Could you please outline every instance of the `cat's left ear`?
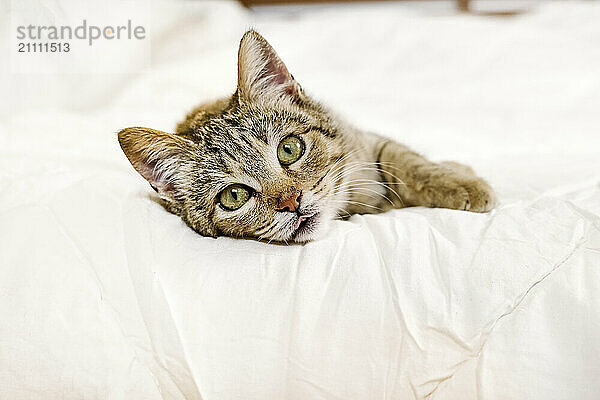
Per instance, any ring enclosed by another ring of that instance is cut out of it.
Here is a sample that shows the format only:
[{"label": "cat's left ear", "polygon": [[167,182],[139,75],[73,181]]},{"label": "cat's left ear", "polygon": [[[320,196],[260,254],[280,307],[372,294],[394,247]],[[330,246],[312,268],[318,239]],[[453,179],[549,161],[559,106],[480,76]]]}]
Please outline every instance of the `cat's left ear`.
[{"label": "cat's left ear", "polygon": [[303,95],[302,89],[290,73],[275,51],[265,39],[253,29],[244,34],[241,40],[238,55],[238,92],[240,96],[253,99],[266,99],[277,100],[282,99],[293,100],[298,99]]},{"label": "cat's left ear", "polygon": [[121,130],[118,134],[118,140],[123,151],[132,165],[150,184],[153,189],[157,191],[160,197],[174,204],[181,200],[182,192],[181,187],[185,186],[185,182],[192,164],[194,144],[190,141],[177,135],[148,128],[132,127]]}]

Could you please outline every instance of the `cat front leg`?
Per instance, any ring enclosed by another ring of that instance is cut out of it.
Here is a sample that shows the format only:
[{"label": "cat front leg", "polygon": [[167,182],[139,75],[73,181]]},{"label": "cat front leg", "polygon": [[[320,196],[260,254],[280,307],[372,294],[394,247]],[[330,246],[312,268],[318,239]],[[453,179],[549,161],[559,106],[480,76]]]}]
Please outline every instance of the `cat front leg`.
[{"label": "cat front leg", "polygon": [[405,146],[387,139],[383,139],[377,143],[377,163],[380,169],[382,181],[389,187],[390,197],[394,199],[394,206],[399,208],[409,206],[421,206],[446,208],[476,212],[488,212],[496,205],[496,196],[490,185],[483,179],[477,176],[470,167],[455,162],[433,163]]}]

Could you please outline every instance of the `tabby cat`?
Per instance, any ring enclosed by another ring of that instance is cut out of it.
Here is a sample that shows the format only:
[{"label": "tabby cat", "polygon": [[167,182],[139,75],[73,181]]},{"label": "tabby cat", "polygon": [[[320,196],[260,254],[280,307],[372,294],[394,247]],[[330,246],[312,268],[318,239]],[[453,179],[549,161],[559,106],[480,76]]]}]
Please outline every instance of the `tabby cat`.
[{"label": "tabby cat", "polygon": [[440,207],[486,213],[495,206],[495,196],[491,187],[468,167],[455,163],[433,163],[403,145],[375,134],[359,131],[337,117],[329,110],[306,94],[265,39],[251,29],[241,39],[238,56],[238,86],[233,96],[198,106],[170,133],[139,127],[126,128],[118,133],[119,143],[132,165],[158,193],[168,210],[178,215],[192,228],[203,235],[215,237],[221,235],[279,242],[305,242],[317,238],[333,218],[410,206]]}]

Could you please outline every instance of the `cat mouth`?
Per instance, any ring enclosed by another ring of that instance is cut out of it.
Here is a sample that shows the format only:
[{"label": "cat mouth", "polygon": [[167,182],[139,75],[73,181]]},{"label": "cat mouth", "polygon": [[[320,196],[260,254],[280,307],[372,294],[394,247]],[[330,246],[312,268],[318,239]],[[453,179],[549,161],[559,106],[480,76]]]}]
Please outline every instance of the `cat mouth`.
[{"label": "cat mouth", "polygon": [[293,228],[292,239],[299,241],[303,241],[308,239],[307,236],[313,233],[319,222],[319,213],[314,213],[310,214],[299,215],[297,220]]}]

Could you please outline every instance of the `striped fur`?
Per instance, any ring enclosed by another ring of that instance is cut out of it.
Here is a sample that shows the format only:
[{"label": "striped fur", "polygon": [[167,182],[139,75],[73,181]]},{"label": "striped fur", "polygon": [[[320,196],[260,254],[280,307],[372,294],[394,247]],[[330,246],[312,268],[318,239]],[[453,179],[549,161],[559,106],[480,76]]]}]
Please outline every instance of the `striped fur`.
[{"label": "striped fur", "polygon": [[[265,39],[254,31],[248,31],[241,40],[238,61],[238,87],[233,96],[198,106],[177,127],[173,134],[137,127],[123,129],[118,135],[122,149],[134,167],[158,193],[168,210],[179,215],[195,230],[205,236],[223,235],[281,242],[305,242],[318,236],[332,219],[356,213],[380,212],[395,206],[422,205],[486,211],[494,205],[494,194],[488,184],[458,164],[434,164],[403,146],[375,135],[359,131],[338,118],[324,106],[307,96]],[[219,193],[233,183],[240,183],[254,189],[253,196],[239,210],[229,211],[219,205]],[[292,133],[305,141],[305,154],[295,163],[287,167],[280,164],[277,158],[277,147],[281,140]],[[303,191],[298,212],[278,211],[277,205],[292,189]],[[297,230],[295,226],[300,214],[315,214],[307,229]]]}]

